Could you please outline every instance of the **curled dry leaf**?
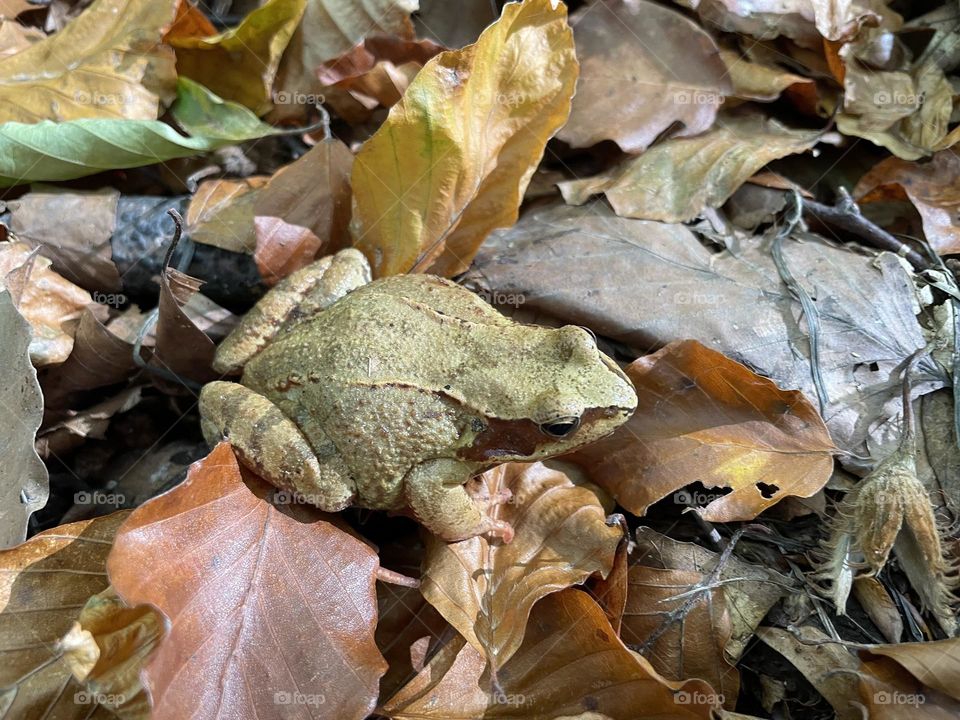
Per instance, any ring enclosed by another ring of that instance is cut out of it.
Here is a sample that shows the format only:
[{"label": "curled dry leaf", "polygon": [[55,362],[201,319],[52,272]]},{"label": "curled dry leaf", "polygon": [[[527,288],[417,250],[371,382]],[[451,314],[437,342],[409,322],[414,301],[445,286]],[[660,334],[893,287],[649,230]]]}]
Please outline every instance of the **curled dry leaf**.
[{"label": "curled dry leaf", "polygon": [[559,183],[565,201],[575,205],[584,204],[591,195],[603,193],[619,216],[675,222],[691,220],[708,207],[719,207],[751,176],[771,160],[806,151],[815,145],[821,136],[819,131],[791,130],[774,121],[752,116],[728,116],[720,119],[712,130],[693,138],[669,139],[599,176]]},{"label": "curled dry leaf", "polygon": [[952,638],[936,641],[873,645],[860,652],[861,659],[870,660],[880,656],[892,660],[923,684],[960,701],[960,638]]},{"label": "curled dry leaf", "polygon": [[720,54],[733,87],[731,95],[741,98],[768,101],[774,100],[787,88],[797,84],[811,85],[814,81],[810,78],[803,77],[786,71],[778,67],[756,62],[752,62],[739,52],[728,49],[721,49]]},{"label": "curled dry leaf", "polygon": [[97,698],[85,693],[84,687],[73,678],[70,666],[62,657],[68,647],[57,642],[68,634],[88,600],[107,588],[105,562],[117,529],[129,513],[122,511],[105,517],[65,525],[40,533],[18,547],[0,551],[0,688],[6,717],[27,720],[56,717],[71,720],[109,717],[106,712],[98,708]]},{"label": "curled dry leaf", "polygon": [[584,7],[571,18],[581,73],[569,120],[557,136],[575,147],[586,147],[603,140],[614,140],[625,152],[641,152],[676,122],[683,125],[677,136],[697,135],[711,128],[723,98],[733,90],[727,70],[710,35],[679,12],[645,0],[599,0],[595,4]]},{"label": "curled dry leaf", "polygon": [[354,244],[366,254],[377,277],[415,270],[450,276],[465,270],[482,241],[492,229],[510,225],[516,220],[520,201],[547,142],[566,120],[577,74],[574,46],[563,3],[552,9],[550,0],[506,4],[500,19],[484,31],[477,43],[461,50],[441,53],[426,64],[378,131],[364,145],[356,157],[351,178],[354,203],[352,226]]},{"label": "curled dry leaf", "polygon": [[944,255],[960,252],[960,218],[958,211],[960,200],[960,160],[954,151],[945,150],[934,154],[928,162],[921,163],[908,161],[894,157],[881,161],[862,177],[857,184],[855,194],[861,205],[908,197],[920,214],[926,239],[937,252]]},{"label": "curled dry leaf", "polygon": [[20,52],[0,60],[0,122],[13,121],[31,123],[46,119],[58,121],[91,118],[155,119],[173,98],[175,79],[174,58],[170,48],[160,43],[163,32],[174,18],[173,0],[97,0],[63,29]]},{"label": "curled dry leaf", "polygon": [[233,252],[252,253],[255,247],[255,237],[253,231],[253,205],[257,196],[256,191],[264,186],[270,179],[265,176],[252,176],[240,179],[222,178],[203,181],[192,196],[185,216],[186,230],[192,241],[214,246]]},{"label": "curled dry leaf", "polygon": [[497,668],[503,666],[521,644],[532,606],[544,595],[582,582],[595,573],[606,576],[612,565],[614,554],[623,533],[619,527],[606,525],[604,509],[591,485],[573,481],[565,473],[537,464],[508,463],[487,472],[481,478],[491,499],[508,490],[512,492],[511,501],[492,510],[496,518],[513,524],[515,535],[510,544],[492,543],[483,536],[448,544],[432,536],[428,539],[421,588],[423,594],[460,633]]},{"label": "curled dry leaf", "polygon": [[78,319],[86,307],[93,305],[90,294],[50,269],[51,261],[41,256],[26,243],[5,243],[0,246],[0,287],[8,290],[19,311],[30,324],[32,332],[30,355],[34,365],[41,366],[63,362],[71,353]]},{"label": "curled dry leaf", "polygon": [[173,268],[168,268],[161,273],[160,281],[161,287],[156,324],[156,349],[149,362],[163,373],[170,373],[202,383],[215,379],[218,375],[211,369],[216,346],[211,337],[198,326],[186,311],[187,304],[198,292],[202,282]]},{"label": "curled dry leaf", "polygon": [[317,70],[324,63],[347,53],[367,37],[380,35],[412,40],[414,35],[410,14],[418,9],[418,0],[309,0],[299,23],[283,55],[274,89],[275,113],[278,119],[293,119],[302,117],[307,106],[314,105],[322,95],[322,85],[317,76]]},{"label": "curled dry leaf", "polygon": [[45,504],[49,493],[47,469],[37,454],[34,446],[35,436],[43,418],[43,398],[34,368],[29,358],[30,329],[28,324],[16,309],[7,291],[0,291],[0,337],[4,338],[0,346],[0,426],[6,429],[4,440],[0,445],[0,547],[6,547],[24,541],[29,516]]},{"label": "curled dry leaf", "polygon": [[257,495],[244,483],[230,445],[221,442],[208,457],[192,466],[185,483],[139,507],[120,531],[108,562],[109,575],[119,595],[129,603],[152,603],[170,620],[170,629],[145,668],[145,681],[153,703],[153,719],[245,717],[260,711],[273,716],[284,702],[310,707],[321,706],[330,717],[362,719],[374,708],[379,678],[387,668],[373,640],[377,616],[374,583],[379,560],[371,548],[331,523],[328,516],[304,507],[298,517],[281,512],[261,496],[273,492],[254,478]]},{"label": "curled dry leaf", "polygon": [[751,519],[786,496],[810,497],[822,487],[832,475],[834,446],[821,417],[800,391],[786,391],[736,362],[692,340],[673,342],[654,354],[637,360],[625,370],[639,393],[640,405],[628,422],[614,434],[573,454],[571,458],[583,467],[591,479],[613,494],[626,509],[641,516],[651,504],[697,480],[708,488],[729,488],[734,492],[714,498],[699,513],[710,522],[726,522]]},{"label": "curled dry leaf", "polygon": [[236,27],[211,37],[172,37],[169,42],[176,48],[176,61],[178,73],[192,79],[210,89],[223,99],[240,103],[261,116],[272,108],[271,91],[283,52],[304,12],[306,0],[269,0],[254,10]]},{"label": "curled dry leaf", "polygon": [[443,647],[420,674],[383,705],[383,712],[395,720],[416,720],[460,718],[527,718],[534,720],[562,717],[604,717],[613,720],[640,720],[644,718],[665,718],[687,720],[711,718],[719,697],[704,681],[671,682],[659,676],[646,660],[631,653],[617,638],[603,612],[587,594],[573,588],[548,595],[534,606],[522,646],[498,674],[494,683],[484,657],[469,644],[458,639]]}]

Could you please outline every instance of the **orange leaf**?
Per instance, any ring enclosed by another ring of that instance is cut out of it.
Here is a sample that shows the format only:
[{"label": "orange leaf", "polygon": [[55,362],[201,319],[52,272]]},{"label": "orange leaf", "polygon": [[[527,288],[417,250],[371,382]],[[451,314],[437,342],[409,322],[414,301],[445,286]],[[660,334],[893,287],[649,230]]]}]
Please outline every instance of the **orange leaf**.
[{"label": "orange leaf", "polygon": [[651,504],[695,481],[709,488],[731,488],[734,492],[714,498],[700,511],[704,518],[715,523],[751,519],[786,496],[810,497],[828,481],[833,468],[833,444],[821,418],[801,392],[780,390],[772,381],[757,375],[746,367],[693,340],[672,342],[656,353],[636,360],[626,371],[637,390],[640,405],[627,423],[612,435],[575,453],[572,458],[586,469],[591,479],[609,491],[630,511],[641,516]]},{"label": "orange leaf", "polygon": [[[362,719],[372,710],[386,665],[373,641],[377,615],[374,582],[379,560],[371,548],[331,523],[326,515],[311,512],[303,521],[281,512],[245,485],[230,445],[222,442],[208,457],[192,466],[185,483],[137,508],[119,532],[107,566],[118,593],[129,603],[152,603],[170,620],[170,630],[145,668],[145,680],[154,705],[153,719],[276,716],[284,704],[313,710],[320,704],[330,717]],[[259,480],[252,480],[259,493],[269,492]]]}]

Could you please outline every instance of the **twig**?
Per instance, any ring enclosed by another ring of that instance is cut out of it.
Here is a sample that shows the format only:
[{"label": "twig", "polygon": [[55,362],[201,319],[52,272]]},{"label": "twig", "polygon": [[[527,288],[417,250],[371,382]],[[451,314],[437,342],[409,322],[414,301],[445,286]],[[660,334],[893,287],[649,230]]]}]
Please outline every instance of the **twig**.
[{"label": "twig", "polygon": [[919,253],[862,215],[856,203],[845,190],[841,189],[839,202],[834,207],[805,198],[801,200],[804,214],[809,215],[827,225],[831,225],[854,235],[874,247],[889,251],[904,257],[917,269],[927,269],[930,265]]}]

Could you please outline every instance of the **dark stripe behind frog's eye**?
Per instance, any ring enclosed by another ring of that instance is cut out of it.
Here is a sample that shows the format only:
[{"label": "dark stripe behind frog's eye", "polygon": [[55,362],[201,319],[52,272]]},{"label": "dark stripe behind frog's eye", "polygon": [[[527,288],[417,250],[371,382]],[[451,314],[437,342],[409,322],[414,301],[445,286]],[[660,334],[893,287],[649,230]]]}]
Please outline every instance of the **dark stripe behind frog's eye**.
[{"label": "dark stripe behind frog's eye", "polygon": [[547,435],[556,438],[563,438],[568,436],[577,430],[580,424],[580,418],[573,417],[571,418],[563,418],[555,421],[544,423],[539,426],[541,431]]}]

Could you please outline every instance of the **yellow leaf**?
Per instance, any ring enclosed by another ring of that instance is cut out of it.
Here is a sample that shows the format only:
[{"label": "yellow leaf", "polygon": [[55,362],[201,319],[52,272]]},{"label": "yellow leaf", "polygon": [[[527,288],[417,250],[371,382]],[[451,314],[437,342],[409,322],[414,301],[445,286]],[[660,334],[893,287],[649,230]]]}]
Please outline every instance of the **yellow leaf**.
[{"label": "yellow leaf", "polygon": [[90,7],[58,33],[35,43],[25,50],[0,60],[0,122],[14,121],[31,123],[49,119],[57,121],[93,118],[157,119],[162,104],[172,101],[175,88],[174,55],[161,41],[164,30],[173,20],[175,3],[171,0],[97,0]]},{"label": "yellow leaf", "polygon": [[376,276],[426,270],[451,277],[467,268],[478,246],[493,229],[510,225],[516,220],[522,195],[549,139],[567,119],[578,70],[571,33],[562,2],[553,10],[550,0],[529,0],[505,5],[501,18],[485,30],[475,45],[438,55],[427,63],[408,88],[401,102],[392,108],[385,123],[360,150],[353,168],[354,212],[352,224],[354,244],[368,256]]},{"label": "yellow leaf", "polygon": [[174,37],[169,40],[177,50],[177,71],[205,86],[224,99],[244,104],[260,116],[271,109],[271,89],[284,51],[304,11],[306,0],[270,0],[248,14],[237,27],[211,37]]}]

